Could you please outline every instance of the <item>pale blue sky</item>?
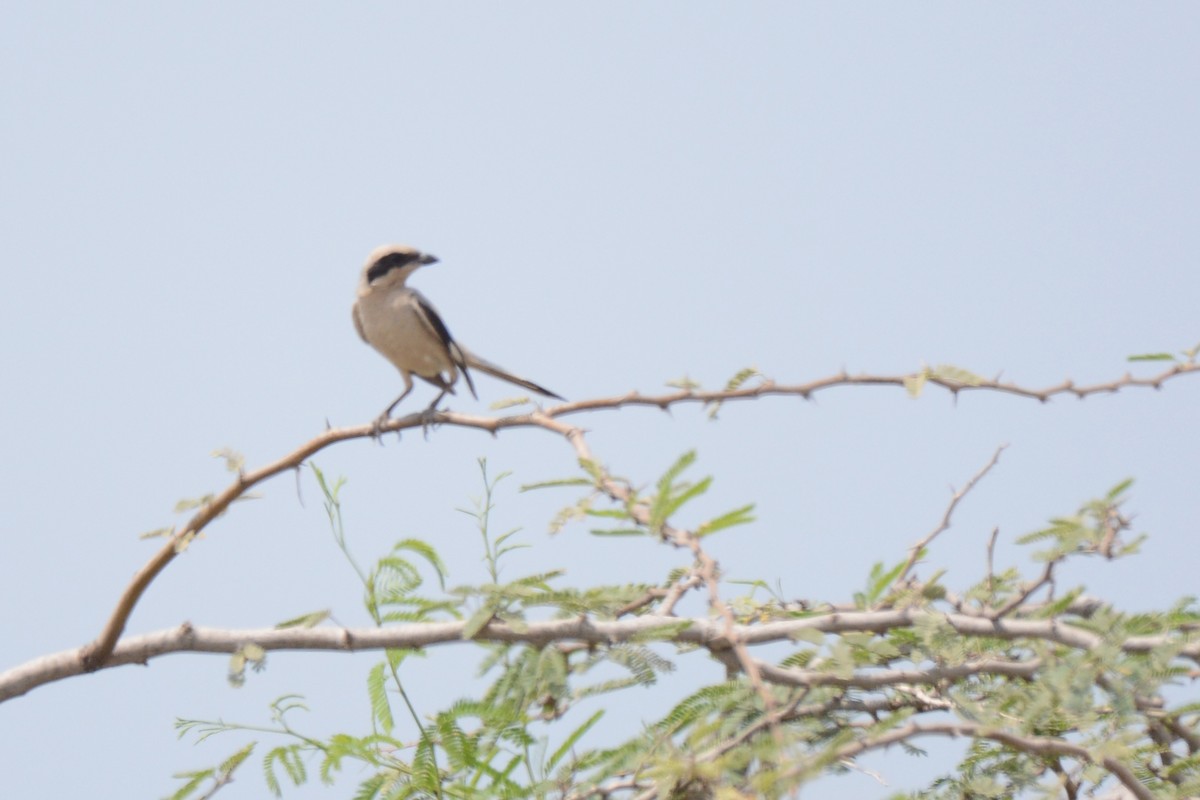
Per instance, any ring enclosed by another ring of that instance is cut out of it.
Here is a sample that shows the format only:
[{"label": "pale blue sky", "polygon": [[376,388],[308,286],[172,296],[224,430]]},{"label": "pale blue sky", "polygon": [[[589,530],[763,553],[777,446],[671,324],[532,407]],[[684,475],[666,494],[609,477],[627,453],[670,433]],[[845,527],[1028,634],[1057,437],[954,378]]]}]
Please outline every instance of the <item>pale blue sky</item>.
[{"label": "pale blue sky", "polygon": [[[407,241],[443,259],[415,280],[467,345],[573,399],[655,389],[685,374],[713,387],[749,364],[786,383],[812,380],[841,370],[894,373],[943,362],[1033,385],[1118,378],[1130,353],[1187,347],[1199,341],[1200,11],[1194,4],[502,4],[82,3],[9,3],[0,32],[0,227],[7,266],[0,301],[0,355],[8,377],[0,408],[7,425],[0,511],[0,668],[92,639],[127,579],[153,550],[136,534],[171,522],[174,501],[220,488],[227,478],[210,451],[231,445],[258,466],[332,425],[367,423],[400,389],[399,375],[355,337],[348,314],[360,262],[377,243]],[[730,577],[779,579],[790,597],[845,601],[877,559],[892,562],[938,521],[948,496],[1004,442],[1011,447],[932,554],[956,587],[980,577],[988,532],[1001,527],[1000,561],[1017,559],[1011,540],[1133,475],[1132,512],[1152,537],[1136,561],[1091,564],[1071,577],[1132,607],[1162,605],[1195,589],[1198,382],[1186,378],[1164,389],[1044,405],[1000,395],[906,397],[897,390],[860,388],[725,407],[716,425],[695,408],[599,413],[585,420],[597,456],[641,484],[693,446],[716,486],[684,523],[747,502],[758,502],[759,523],[711,542]],[[365,725],[364,676],[374,657],[280,654],[240,691],[226,686],[224,658],[182,656],[43,687],[0,708],[3,796],[155,797],[172,790],[171,772],[211,764],[237,746],[232,739],[201,747],[173,739],[174,716],[263,721],[268,700],[293,690],[309,697],[315,734]],[[451,562],[454,583],[484,580],[471,521],[454,511],[478,493],[476,456],[516,474],[499,498],[498,527],[524,526],[528,544],[508,574],[566,565],[570,583],[654,580],[685,558],[648,542],[597,540],[575,527],[550,540],[544,525],[568,495],[515,495],[516,485],[570,473],[575,459],[564,443],[524,430],[497,438],[443,428],[424,440],[347,443],[319,456],[326,472],[344,476],[350,541],[365,561],[407,535],[430,538]],[[346,624],[364,624],[352,573],[338,560],[311,477],[267,484],[264,501],[238,506],[157,581],[130,622],[134,633],[182,623],[254,628],[327,606]],[[434,703],[460,694],[449,676],[470,674],[471,654],[443,649],[412,674]],[[884,794],[869,777],[854,775],[806,797]],[[940,765],[885,762],[892,786],[906,786]],[[480,403],[459,397],[452,407],[479,411],[512,392],[482,377]],[[261,797],[256,766],[221,798]],[[687,680],[718,680],[723,669],[698,659]],[[635,700],[651,714],[673,698],[654,691]]]}]

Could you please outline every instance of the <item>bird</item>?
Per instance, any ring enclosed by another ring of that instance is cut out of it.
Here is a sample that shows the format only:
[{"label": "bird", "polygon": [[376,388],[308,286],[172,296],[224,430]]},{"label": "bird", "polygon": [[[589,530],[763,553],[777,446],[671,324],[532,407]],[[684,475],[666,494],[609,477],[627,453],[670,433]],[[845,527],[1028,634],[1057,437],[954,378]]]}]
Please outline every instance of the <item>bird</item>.
[{"label": "bird", "polygon": [[455,394],[454,386],[461,373],[473,397],[478,398],[471,372],[477,370],[549,398],[564,400],[561,396],[534,382],[516,375],[472,352],[456,341],[432,304],[417,290],[405,284],[420,267],[440,263],[437,257],[407,245],[392,244],[378,247],[370,253],[362,269],[352,310],[353,323],[359,336],[398,369],[404,382],[404,390],[379,416],[374,426],[377,433],[396,407],[414,388],[413,375],[437,387],[440,391],[425,413],[432,413],[446,394]]}]

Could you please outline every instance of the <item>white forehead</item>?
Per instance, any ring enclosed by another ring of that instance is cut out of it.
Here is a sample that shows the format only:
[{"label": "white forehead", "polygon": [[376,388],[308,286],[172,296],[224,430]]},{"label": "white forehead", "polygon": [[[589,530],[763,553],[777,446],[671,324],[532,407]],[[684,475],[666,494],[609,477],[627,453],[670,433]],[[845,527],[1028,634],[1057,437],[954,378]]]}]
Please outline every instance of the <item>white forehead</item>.
[{"label": "white forehead", "polygon": [[417,248],[408,245],[400,244],[386,244],[375,248],[366,259],[365,266],[369,266],[385,256],[394,254],[408,256],[415,256],[421,254]]}]

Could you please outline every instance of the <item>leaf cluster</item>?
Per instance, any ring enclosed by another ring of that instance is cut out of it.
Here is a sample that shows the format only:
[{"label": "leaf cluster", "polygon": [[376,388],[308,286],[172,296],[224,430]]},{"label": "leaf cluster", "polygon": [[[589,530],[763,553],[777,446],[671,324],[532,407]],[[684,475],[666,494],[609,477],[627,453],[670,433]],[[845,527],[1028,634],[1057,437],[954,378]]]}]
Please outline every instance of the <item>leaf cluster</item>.
[{"label": "leaf cluster", "polygon": [[[440,709],[416,709],[402,680],[404,662],[418,652],[391,649],[367,672],[365,689],[371,712],[367,731],[324,735],[302,732],[289,718],[304,709],[296,697],[277,700],[267,727],[181,720],[180,729],[202,740],[217,733],[253,733],[278,740],[262,759],[266,787],[277,796],[312,779],[331,782],[354,766],[358,798],[785,797],[821,776],[856,769],[858,755],[893,746],[920,758],[925,736],[967,737],[962,761],[918,795],[933,798],[1082,797],[1113,784],[1112,763],[1124,764],[1152,797],[1186,797],[1200,794],[1200,704],[1170,705],[1165,698],[1194,674],[1200,612],[1189,598],[1160,613],[1127,613],[1087,599],[1082,587],[1057,588],[1056,569],[1065,561],[1099,555],[1112,560],[1133,554],[1140,539],[1125,542],[1127,481],[1018,541],[1041,548],[1029,556],[1035,573],[991,572],[959,591],[945,585],[938,569],[925,576],[910,567],[929,558],[928,548],[890,564],[876,564],[849,603],[793,599],[760,579],[722,582],[721,591],[744,590],[724,601],[747,630],[794,622],[783,654],[754,655],[759,683],[752,679],[743,656],[678,639],[692,621],[661,625],[641,639],[603,644],[573,641],[473,642],[483,685]],[[364,605],[377,626],[466,620],[464,638],[473,639],[493,620],[520,632],[535,618],[613,619],[631,614],[672,613],[662,605],[702,577],[693,563],[670,571],[658,585],[565,586],[560,571],[503,577],[519,545],[512,530],[494,537],[487,525],[497,483],[481,464],[486,492],[469,513],[478,523],[489,582],[447,588],[445,564],[429,543],[405,538],[367,569],[357,567],[341,525],[339,488],[318,474],[335,540],[364,583]],[[581,462],[582,476],[536,484],[585,490],[564,516],[612,520],[595,534],[653,536],[675,544],[752,521],[745,505],[669,538],[681,510],[712,487],[712,479],[685,480],[696,454],[686,452],[652,484],[639,490],[592,462]],[[724,678],[683,695],[667,713],[615,738],[600,731],[606,704],[638,702],[635,694],[692,657],[716,659],[726,666]],[[216,768],[181,775],[178,800],[221,788],[259,745],[251,741]],[[249,650],[234,658],[260,667],[266,655]],[[318,624],[326,617],[315,611],[288,624]],[[604,489],[612,481],[629,488],[619,499]],[[961,620],[987,623],[965,632]]]}]

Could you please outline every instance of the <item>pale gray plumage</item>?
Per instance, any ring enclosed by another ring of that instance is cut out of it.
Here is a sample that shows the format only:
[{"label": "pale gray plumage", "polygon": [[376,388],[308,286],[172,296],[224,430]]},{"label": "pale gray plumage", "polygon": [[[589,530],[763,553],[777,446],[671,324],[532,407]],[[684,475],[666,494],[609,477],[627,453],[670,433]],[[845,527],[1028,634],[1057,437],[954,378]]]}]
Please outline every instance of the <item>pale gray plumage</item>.
[{"label": "pale gray plumage", "polygon": [[373,250],[363,267],[352,312],[355,327],[361,338],[386,358],[400,371],[405,387],[400,396],[380,415],[376,426],[382,425],[396,406],[412,391],[414,375],[439,388],[441,392],[430,406],[431,411],[446,393],[454,394],[454,386],[461,372],[473,396],[477,397],[470,370],[475,369],[545,396],[561,400],[560,396],[533,382],[515,375],[467,350],[455,341],[431,303],[416,290],[407,286],[405,281],[420,267],[438,262],[437,258],[405,245],[385,245]]}]

